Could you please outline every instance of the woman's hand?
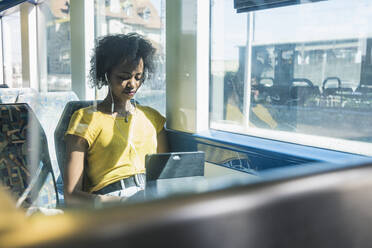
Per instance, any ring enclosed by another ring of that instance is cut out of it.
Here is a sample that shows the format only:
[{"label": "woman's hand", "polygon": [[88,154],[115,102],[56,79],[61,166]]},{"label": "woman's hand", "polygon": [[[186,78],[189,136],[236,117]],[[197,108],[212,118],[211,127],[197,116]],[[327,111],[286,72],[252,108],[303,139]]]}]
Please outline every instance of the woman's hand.
[{"label": "woman's hand", "polygon": [[164,153],[169,152],[168,142],[166,132],[164,128],[158,133],[157,138],[157,153]]}]

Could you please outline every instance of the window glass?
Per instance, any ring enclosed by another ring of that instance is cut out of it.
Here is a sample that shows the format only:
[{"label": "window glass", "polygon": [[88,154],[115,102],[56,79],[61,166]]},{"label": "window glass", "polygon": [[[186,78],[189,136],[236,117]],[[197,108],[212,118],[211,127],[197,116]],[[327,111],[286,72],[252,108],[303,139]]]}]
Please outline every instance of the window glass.
[{"label": "window glass", "polygon": [[[154,75],[147,79],[135,97],[140,104],[150,106],[165,114],[165,0],[149,0],[145,1],[123,0],[95,0],[96,9],[95,22],[96,38],[107,34],[124,33],[136,32],[144,36],[151,41],[153,45],[157,50],[156,54],[155,61],[157,67]],[[97,92],[101,100],[107,93],[107,88],[103,88]]]},{"label": "window glass", "polygon": [[3,44],[4,78],[4,82],[11,88],[18,88],[22,87],[22,70],[21,35],[20,11],[19,10],[3,17],[2,16],[3,26]]},{"label": "window glass", "polygon": [[372,142],[372,72],[372,3],[366,0],[358,1],[339,0],[305,4],[237,14],[232,1],[212,0],[211,40],[211,127],[279,139],[313,145],[324,145],[314,143],[314,138],[333,140],[326,146],[337,149],[348,141],[357,141],[357,144],[370,146]]},{"label": "window glass", "polygon": [[[40,6],[41,15],[39,17],[39,25],[44,26],[39,35],[39,39],[43,39],[46,49],[46,70],[45,70],[47,86],[47,91],[66,91],[71,90],[71,51],[70,28],[70,9],[69,0],[48,0],[43,2]],[[42,67],[40,71],[44,71]]]}]

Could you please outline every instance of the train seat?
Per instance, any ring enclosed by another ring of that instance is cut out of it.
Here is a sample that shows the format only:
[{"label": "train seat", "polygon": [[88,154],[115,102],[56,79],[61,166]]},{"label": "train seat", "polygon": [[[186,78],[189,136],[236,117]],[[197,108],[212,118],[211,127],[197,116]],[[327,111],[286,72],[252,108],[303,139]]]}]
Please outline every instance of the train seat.
[{"label": "train seat", "polygon": [[0,104],[0,180],[2,184],[12,192],[17,201],[17,205],[25,208],[36,207],[40,207],[53,208],[58,206],[59,200],[57,194],[54,173],[51,165],[46,136],[42,127],[31,108],[25,103],[17,104]]}]

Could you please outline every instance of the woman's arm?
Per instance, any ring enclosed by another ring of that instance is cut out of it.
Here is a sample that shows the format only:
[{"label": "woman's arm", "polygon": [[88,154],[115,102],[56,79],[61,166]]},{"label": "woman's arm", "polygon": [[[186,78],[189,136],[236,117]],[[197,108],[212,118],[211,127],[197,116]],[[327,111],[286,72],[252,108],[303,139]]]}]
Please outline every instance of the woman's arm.
[{"label": "woman's arm", "polygon": [[162,153],[169,152],[169,149],[167,137],[165,129],[164,128],[158,133],[157,138],[157,153]]},{"label": "woman's arm", "polygon": [[99,202],[104,202],[108,201],[119,200],[119,198],[110,196],[100,195],[91,194],[83,191],[84,164],[86,153],[88,149],[88,144],[85,139],[75,135],[67,135],[66,138],[67,163],[65,167],[64,186],[64,191],[65,201],[67,205],[71,205],[92,204]]},{"label": "woman's arm", "polygon": [[85,139],[78,136],[72,135],[67,135],[65,139],[66,145],[67,159],[67,163],[65,167],[64,180],[64,192],[65,200],[66,204],[70,205],[82,203],[87,202],[93,202],[95,198],[95,195],[83,192],[82,181],[83,183],[84,167],[85,155],[87,151],[88,147],[88,143]]},{"label": "woman's arm", "polygon": [[[85,139],[75,135],[67,135],[65,139],[66,145],[67,159],[67,163],[65,167],[64,180],[64,192],[66,204],[71,205],[86,203],[93,203],[97,201],[103,202],[108,201],[117,200],[116,197],[109,197],[102,195],[97,195],[88,193],[83,191],[83,184],[82,186],[84,171],[84,164],[86,153],[88,149],[88,144]],[[157,138],[158,145],[157,148],[157,153],[162,153],[169,152],[168,143],[165,130],[164,128],[158,133]]]}]

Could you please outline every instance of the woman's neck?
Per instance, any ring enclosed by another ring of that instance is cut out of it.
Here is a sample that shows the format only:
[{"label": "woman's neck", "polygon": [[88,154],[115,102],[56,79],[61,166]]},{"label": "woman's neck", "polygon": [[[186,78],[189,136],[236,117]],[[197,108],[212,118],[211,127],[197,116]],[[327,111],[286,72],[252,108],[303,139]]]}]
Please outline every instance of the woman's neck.
[{"label": "woman's neck", "polygon": [[[115,98],[114,101],[114,110],[117,112],[123,112],[130,111],[132,108],[133,107],[129,99],[124,101],[117,101]],[[109,103],[112,104],[112,103],[113,102]]]},{"label": "woman's neck", "polygon": [[[122,114],[127,112],[131,113],[134,111],[135,105],[134,107],[130,100],[131,99],[128,99],[123,101],[118,99],[114,97],[114,105],[113,112],[118,112],[116,113]],[[110,95],[109,95],[104,99],[103,104],[106,105],[106,108],[111,110],[110,111],[111,113],[112,103],[112,99]]]}]

